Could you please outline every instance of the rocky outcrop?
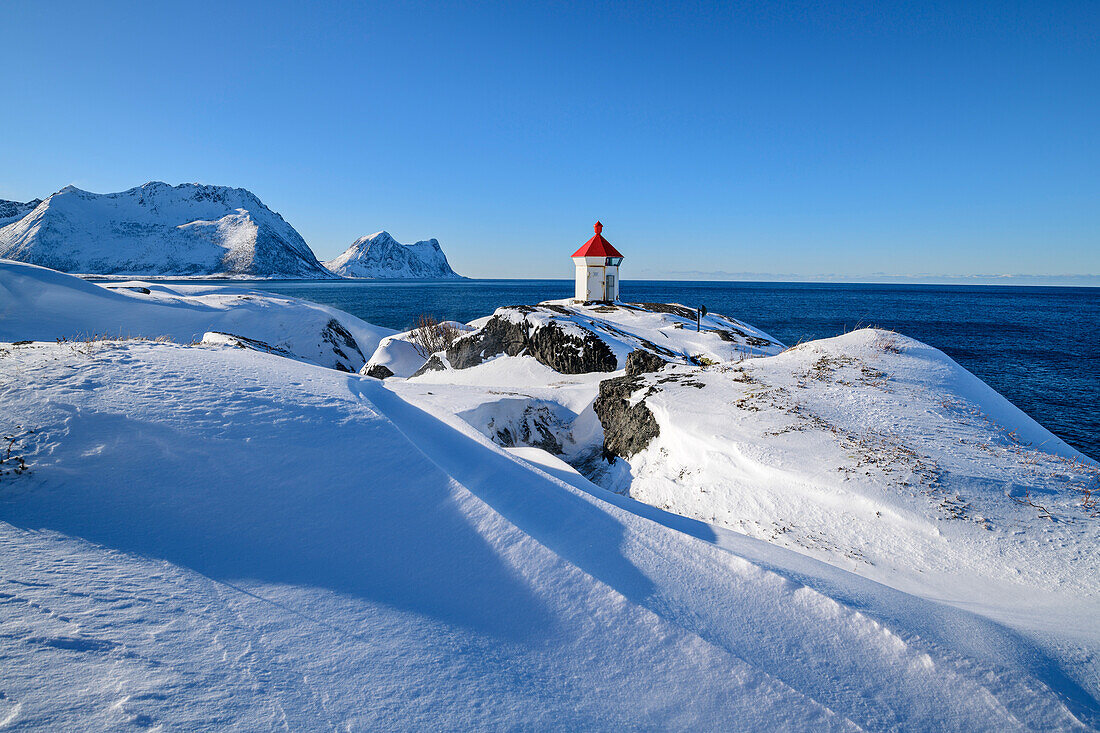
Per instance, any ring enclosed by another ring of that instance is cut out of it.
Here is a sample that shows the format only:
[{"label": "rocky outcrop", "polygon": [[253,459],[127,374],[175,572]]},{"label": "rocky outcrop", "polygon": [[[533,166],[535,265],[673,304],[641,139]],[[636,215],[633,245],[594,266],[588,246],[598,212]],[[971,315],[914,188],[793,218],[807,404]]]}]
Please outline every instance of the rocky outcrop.
[{"label": "rocky outcrop", "polygon": [[559,403],[541,399],[508,397],[494,402],[485,403],[475,408],[457,414],[466,422],[499,445],[506,447],[527,446],[539,448],[552,454],[561,455],[567,444],[573,447],[571,424],[576,416]]},{"label": "rocky outcrop", "polygon": [[632,352],[628,355],[626,366],[626,377],[634,377],[644,373],[654,372],[658,371],[666,365],[669,361],[654,353],[639,349]]},{"label": "rocky outcrop", "polygon": [[[341,371],[352,372],[356,371],[351,367],[356,363],[366,362],[366,358],[363,354],[352,334],[335,319],[331,319],[326,325],[321,334],[322,339],[331,346],[333,353],[340,358],[333,367]],[[348,352],[354,353],[358,357],[357,361]]]},{"label": "rocky outcrop", "polygon": [[507,310],[514,312],[494,315],[485,326],[473,333],[456,340],[446,353],[447,359],[453,368],[461,369],[475,366],[494,356],[503,354],[509,356],[529,355],[550,368],[564,374],[615,371],[618,367],[617,358],[608,345],[593,333],[578,328],[569,333],[564,326],[551,319],[545,319],[541,322],[529,322],[524,318],[513,317],[515,311],[522,315],[539,311],[529,307],[515,307]]},{"label": "rocky outcrop", "polygon": [[474,332],[455,341],[438,366],[462,369],[478,365],[493,357],[527,355],[562,374],[572,374],[614,371],[624,367],[629,352],[641,350],[650,354],[650,369],[665,362],[694,366],[733,361],[779,353],[784,346],[757,329],[719,314],[710,313],[697,320],[695,311],[678,304],[580,303],[566,299],[500,308]]},{"label": "rocky outcrop", "polygon": [[[655,387],[647,386],[643,375],[659,370],[667,363],[658,356],[642,350],[636,350],[627,355],[626,376],[605,380],[600,383],[599,394],[594,403],[593,408],[604,430],[603,456],[610,462],[616,457],[628,458],[646,448],[652,439],[659,435],[660,429],[652,413],[645,404],[645,398],[657,391]],[[632,399],[638,391],[643,389],[647,391],[639,399]]]},{"label": "rocky outcrop", "polygon": [[372,377],[381,380],[383,380],[393,376],[393,373],[390,369],[383,365],[375,364],[368,364],[360,373],[366,376]]},{"label": "rocky outcrop", "polygon": [[205,332],[201,341],[202,345],[226,345],[285,357],[294,358],[294,354],[282,347],[269,344],[263,341],[231,333],[216,331]]},{"label": "rocky outcrop", "polygon": [[438,354],[433,354],[411,377],[416,377],[429,372],[446,370],[448,368],[443,362]]}]

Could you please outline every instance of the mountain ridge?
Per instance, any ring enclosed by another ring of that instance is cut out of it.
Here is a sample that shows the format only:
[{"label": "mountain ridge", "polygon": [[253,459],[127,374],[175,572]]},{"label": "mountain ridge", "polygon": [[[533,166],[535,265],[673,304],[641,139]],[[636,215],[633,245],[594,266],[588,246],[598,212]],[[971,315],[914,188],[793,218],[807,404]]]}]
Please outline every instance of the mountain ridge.
[{"label": "mountain ridge", "polygon": [[0,228],[12,222],[19,220],[35,209],[43,201],[37,198],[27,202],[22,202],[6,200],[0,200]]},{"label": "mountain ridge", "polygon": [[[0,227],[0,257],[83,274],[186,276],[221,275],[262,278],[284,277],[333,278],[332,274],[322,266],[299,233],[248,189],[192,183],[173,185],[156,180],[118,193],[97,194],[68,185],[35,206],[32,210]],[[22,210],[12,206],[13,214]]]}]

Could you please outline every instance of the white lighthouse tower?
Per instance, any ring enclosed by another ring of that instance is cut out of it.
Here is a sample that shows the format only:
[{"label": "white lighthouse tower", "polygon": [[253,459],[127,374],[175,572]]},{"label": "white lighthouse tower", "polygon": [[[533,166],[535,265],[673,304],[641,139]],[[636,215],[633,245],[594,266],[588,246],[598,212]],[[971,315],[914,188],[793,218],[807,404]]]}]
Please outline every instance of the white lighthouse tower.
[{"label": "white lighthouse tower", "polygon": [[595,235],[577,250],[571,257],[576,267],[575,301],[581,302],[592,301],[616,301],[619,296],[619,267],[623,257],[602,235],[603,226],[598,220],[594,226]]}]

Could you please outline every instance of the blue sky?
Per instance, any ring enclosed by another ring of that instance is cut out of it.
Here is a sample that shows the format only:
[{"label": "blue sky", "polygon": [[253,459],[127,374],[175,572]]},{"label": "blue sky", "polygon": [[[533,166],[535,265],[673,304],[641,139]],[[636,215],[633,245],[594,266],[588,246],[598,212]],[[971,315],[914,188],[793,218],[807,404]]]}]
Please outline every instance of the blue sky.
[{"label": "blue sky", "polygon": [[102,193],[153,181],[219,183],[249,188],[298,229],[323,260],[361,235],[385,228],[402,242],[437,236],[458,271],[474,276],[570,277],[569,255],[601,218],[607,236],[626,256],[625,277],[822,277],[873,279],[876,273],[920,277],[999,274],[1100,276],[1100,2],[959,3],[514,4],[190,3],[15,3],[3,7],[0,37],[5,92],[0,124],[0,198],[27,200],[71,184]]}]

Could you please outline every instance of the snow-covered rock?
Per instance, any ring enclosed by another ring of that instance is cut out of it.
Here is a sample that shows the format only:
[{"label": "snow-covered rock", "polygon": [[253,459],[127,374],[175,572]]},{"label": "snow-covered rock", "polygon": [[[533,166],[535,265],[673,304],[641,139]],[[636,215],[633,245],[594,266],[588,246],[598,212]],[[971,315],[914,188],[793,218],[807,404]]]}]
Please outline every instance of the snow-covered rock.
[{"label": "snow-covered rock", "polygon": [[108,337],[166,337],[181,343],[201,341],[207,332],[214,331],[257,341],[322,366],[353,372],[360,370],[381,339],[393,332],[365,322],[339,310],[303,300],[230,286],[165,284],[134,281],[97,284],[67,274],[19,262],[0,260],[0,340],[53,341],[57,339],[75,340]]},{"label": "snow-covered rock", "polygon": [[42,201],[22,217],[0,227],[0,258],[17,260],[71,273],[149,276],[222,276],[264,278],[329,278],[333,275],[321,265],[297,231],[246,189],[196,184],[169,185],[157,181],[121,193],[95,194],[69,186]]},{"label": "snow-covered rock", "polygon": [[[421,347],[414,344],[415,329],[383,338],[361,371],[365,375],[383,379],[393,376],[402,377],[409,377],[423,367],[428,358],[421,351]],[[460,333],[473,331],[473,327],[454,321],[445,321],[441,325]]]},{"label": "snow-covered rock", "polygon": [[729,361],[779,352],[784,347],[777,340],[746,324],[718,314],[707,314],[697,325],[695,311],[680,305],[644,303],[577,304],[567,300],[541,302],[538,306],[510,306],[497,309],[491,318],[476,323],[477,330],[457,340],[438,364],[464,370],[499,355],[515,356],[527,354],[560,373],[609,372],[624,368],[629,353],[640,348],[670,362],[693,364]]},{"label": "snow-covered rock", "polygon": [[407,245],[400,244],[388,232],[382,231],[371,235],[362,237],[351,244],[341,255],[323,264],[328,270],[343,277],[384,279],[388,278],[421,279],[454,279],[462,277],[452,270],[436,238]]}]

